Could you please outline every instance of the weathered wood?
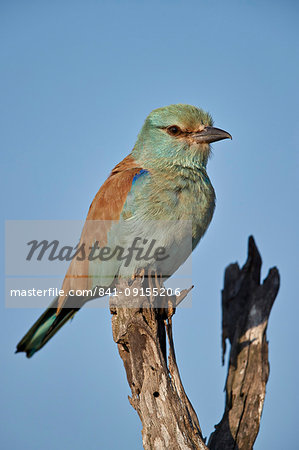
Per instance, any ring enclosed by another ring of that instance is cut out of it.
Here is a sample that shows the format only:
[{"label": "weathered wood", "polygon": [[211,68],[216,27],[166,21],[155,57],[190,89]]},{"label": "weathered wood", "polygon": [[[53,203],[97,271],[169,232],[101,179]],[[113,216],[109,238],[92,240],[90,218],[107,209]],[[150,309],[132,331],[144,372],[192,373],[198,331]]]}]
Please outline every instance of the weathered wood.
[{"label": "weathered wood", "polygon": [[[248,258],[242,269],[236,264],[229,265],[225,272],[224,288],[222,292],[222,333],[223,359],[225,354],[226,338],[230,341],[231,347],[226,385],[226,400],[225,411],[222,419],[211,436],[207,447],[203,438],[197,416],[184,390],[176,361],[172,333],[172,317],[178,304],[188,294],[187,289],[177,298],[167,298],[163,308],[155,303],[156,299],[139,296],[129,298],[123,294],[129,283],[119,279],[118,286],[119,296],[111,299],[110,306],[112,321],[113,337],[118,346],[119,353],[123,361],[132,395],[129,400],[141,419],[143,444],[145,449],[160,449],[251,450],[259,428],[269,370],[266,331],[269,315],[279,288],[279,274],[276,268],[271,269],[263,284],[260,283],[261,258],[252,237],[249,237]],[[138,277],[130,284],[130,288],[141,288],[146,283],[151,286],[151,277],[145,281]],[[168,362],[166,354],[166,337],[168,341]]]},{"label": "weathered wood", "polygon": [[264,282],[260,284],[261,257],[255,244],[253,237],[249,237],[248,258],[242,269],[236,264],[229,265],[225,272],[224,288],[222,292],[222,328],[223,362],[226,348],[226,339],[228,339],[231,346],[226,384],[226,398],[225,411],[222,419],[210,437],[208,447],[212,450],[252,450],[259,429],[269,371],[268,354],[268,344],[266,336],[266,330],[271,309],[279,288],[279,274],[277,268],[272,268]]},{"label": "weathered wood", "polygon": [[[122,303],[128,305],[128,299],[121,295],[110,303],[112,318],[113,339],[118,345],[119,353],[123,361],[132,395],[129,399],[130,403],[136,410],[141,420],[143,427],[142,431],[143,445],[145,449],[206,449],[197,417],[183,387],[176,362],[173,343],[171,317],[176,310],[171,306],[165,309],[152,307],[152,302],[139,296],[132,299],[131,307],[121,307]],[[177,305],[189,291],[184,291],[178,299],[167,299]],[[123,292],[128,285],[124,282],[119,282],[118,291]],[[166,335],[167,333],[169,347],[168,368],[166,356]],[[141,281],[136,278],[131,288],[141,287]]]}]

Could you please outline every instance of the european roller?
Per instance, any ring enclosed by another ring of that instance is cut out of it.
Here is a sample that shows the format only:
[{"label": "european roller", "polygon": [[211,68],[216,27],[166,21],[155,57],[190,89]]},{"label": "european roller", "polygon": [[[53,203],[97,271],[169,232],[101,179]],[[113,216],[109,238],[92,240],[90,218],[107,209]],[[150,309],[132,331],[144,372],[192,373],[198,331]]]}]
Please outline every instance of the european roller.
[{"label": "european roller", "polygon": [[[100,248],[121,243],[127,247],[129,236],[139,236],[145,241],[154,240],[159,247],[165,249],[170,257],[164,260],[164,279],[173,274],[195,248],[206,231],[211,221],[215,206],[215,193],[207,172],[207,165],[211,152],[210,144],[231,137],[229,133],[213,126],[213,121],[210,114],[194,106],[183,104],[176,104],[153,110],[146,119],[132,151],[113,170],[96,195],[90,207],[82,233],[80,242],[97,243]],[[67,294],[75,291],[100,287],[106,288],[115,286],[117,278],[121,276],[132,277],[141,270],[162,270],[158,262],[159,258],[149,263],[143,259],[133,258],[128,265],[120,258],[113,258],[105,264],[100,260],[86,258],[82,261],[74,258],[71,262],[62,286],[64,294],[56,298],[30,329],[17,346],[17,352],[25,352],[28,358],[44,346],[47,342],[91,297],[79,298],[75,300]],[[176,228],[171,224],[192,224],[188,232],[183,225]],[[191,246],[187,245],[186,236],[191,235]],[[168,223],[167,227],[152,226],[154,224]]]}]

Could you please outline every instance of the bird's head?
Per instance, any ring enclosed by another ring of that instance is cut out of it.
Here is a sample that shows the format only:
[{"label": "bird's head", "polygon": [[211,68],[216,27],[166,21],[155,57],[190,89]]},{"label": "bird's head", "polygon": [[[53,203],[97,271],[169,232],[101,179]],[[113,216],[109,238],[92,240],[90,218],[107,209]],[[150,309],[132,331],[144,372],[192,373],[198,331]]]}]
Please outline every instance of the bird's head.
[{"label": "bird's head", "polygon": [[232,138],[230,134],[223,130],[213,127],[213,121],[211,115],[194,106],[183,104],[174,104],[154,110],[148,115],[140,132],[135,146],[132,153],[136,160],[141,161],[149,166],[154,164],[164,166],[175,164],[184,166],[193,165],[199,165],[206,166],[210,153],[210,144],[223,139]]}]

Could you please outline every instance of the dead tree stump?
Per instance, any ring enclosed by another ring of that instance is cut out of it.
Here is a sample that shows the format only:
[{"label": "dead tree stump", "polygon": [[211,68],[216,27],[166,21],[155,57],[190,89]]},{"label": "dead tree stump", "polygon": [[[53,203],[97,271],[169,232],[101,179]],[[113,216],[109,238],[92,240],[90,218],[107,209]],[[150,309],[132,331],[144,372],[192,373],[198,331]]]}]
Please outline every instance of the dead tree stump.
[{"label": "dead tree stump", "polygon": [[[130,299],[130,305],[124,293],[128,283],[120,279],[117,288],[122,294],[110,300],[113,336],[123,361],[132,395],[129,400],[141,419],[143,444],[145,449],[170,449],[251,450],[259,428],[269,370],[266,330],[270,312],[279,288],[279,274],[277,268],[272,268],[261,286],[260,281],[261,258],[253,239],[249,237],[248,258],[242,269],[236,264],[229,265],[225,272],[224,288],[222,292],[222,333],[223,359],[227,338],[231,345],[226,386],[226,403],[223,417],[210,437],[208,447],[205,443],[196,414],[183,388],[175,356],[172,332],[172,318],[176,307],[190,291],[183,291],[180,296],[168,298],[164,308],[156,307],[153,299],[139,296]],[[130,288],[141,288],[144,284],[151,285],[152,281],[136,278]],[[166,355],[166,337],[168,341],[168,359]]]}]

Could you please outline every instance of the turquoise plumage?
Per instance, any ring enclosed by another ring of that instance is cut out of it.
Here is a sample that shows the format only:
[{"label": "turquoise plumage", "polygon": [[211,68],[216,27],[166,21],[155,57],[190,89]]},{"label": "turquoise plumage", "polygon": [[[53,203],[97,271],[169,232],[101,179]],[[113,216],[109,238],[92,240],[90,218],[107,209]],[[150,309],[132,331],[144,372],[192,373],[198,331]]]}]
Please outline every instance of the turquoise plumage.
[{"label": "turquoise plumage", "polygon": [[131,277],[142,269],[149,268],[163,275],[164,280],[173,274],[196,246],[206,231],[212,218],[215,206],[215,193],[207,173],[206,168],[210,153],[210,143],[231,137],[229,133],[214,127],[211,116],[198,107],[180,104],[153,110],[146,119],[132,152],[119,164],[113,170],[110,176],[100,189],[90,207],[82,234],[80,243],[94,244],[96,240],[101,247],[120,245],[126,248],[131,244],[132,236],[137,236],[148,241],[154,239],[157,246],[167,249],[168,259],[152,262],[146,266],[144,261],[133,258],[129,264],[116,257],[110,259],[108,263],[99,259],[83,261],[72,260],[62,287],[66,295],[54,300],[48,309],[31,328],[17,346],[17,351],[24,351],[29,358],[46,343],[66,321],[70,319],[91,297],[79,298],[71,298],[68,294],[71,290],[90,289],[96,286],[109,287],[113,286],[117,277]]}]

